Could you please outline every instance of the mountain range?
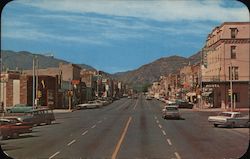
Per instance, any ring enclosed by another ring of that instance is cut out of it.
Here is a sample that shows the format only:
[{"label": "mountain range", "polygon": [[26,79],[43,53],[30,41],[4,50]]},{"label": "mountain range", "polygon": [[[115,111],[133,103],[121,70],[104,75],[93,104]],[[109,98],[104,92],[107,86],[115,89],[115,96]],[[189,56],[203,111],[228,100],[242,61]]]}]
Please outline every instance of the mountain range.
[{"label": "mountain range", "polygon": [[[70,62],[60,59],[54,58],[54,56],[52,55],[48,55],[36,54],[25,51],[16,52],[8,50],[2,50],[1,53],[2,61],[3,61],[2,65],[5,70],[7,68],[11,70],[22,69],[20,70],[32,69],[33,62],[32,62],[34,57],[36,56],[39,62],[39,68],[58,67],[59,65],[59,63],[70,63]],[[84,69],[95,70],[93,67],[85,64],[76,64],[79,66]]]},{"label": "mountain range", "polygon": [[[146,84],[151,83],[159,79],[160,76],[178,72],[183,66],[190,64],[194,64],[200,62],[201,56],[201,52],[199,52],[187,58],[179,56],[175,56],[163,57],[150,63],[146,64],[142,66],[137,69],[124,72],[119,72],[114,74],[110,74],[105,72],[103,72],[106,76],[114,78],[128,84],[132,86]],[[39,63],[39,68],[58,67],[60,63],[70,63],[70,62],[63,60],[55,58],[51,55],[48,56],[39,54],[35,54],[25,51],[16,52],[7,50],[2,50],[1,55],[3,63],[2,62],[3,70],[7,68],[12,70],[19,69],[19,70],[32,69],[32,60],[34,56],[37,56]],[[93,67],[85,64],[76,64],[84,69],[95,70]]]},{"label": "mountain range", "polygon": [[182,67],[187,65],[190,64],[195,64],[199,62],[200,62],[201,56],[201,52],[199,52],[187,58],[179,56],[174,56],[164,57],[142,66],[137,69],[130,71],[117,73],[113,76],[117,78],[117,79],[128,83],[129,84],[135,85],[142,84],[151,83],[159,79],[161,75],[166,75],[172,73],[177,73]]}]

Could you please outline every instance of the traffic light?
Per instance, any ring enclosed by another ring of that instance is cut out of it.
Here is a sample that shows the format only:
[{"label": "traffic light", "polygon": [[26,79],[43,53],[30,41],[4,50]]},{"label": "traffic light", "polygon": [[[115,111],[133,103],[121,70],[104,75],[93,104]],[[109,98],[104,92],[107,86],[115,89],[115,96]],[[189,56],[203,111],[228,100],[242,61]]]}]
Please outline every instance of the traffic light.
[{"label": "traffic light", "polygon": [[230,89],[228,89],[228,95],[231,96],[232,94],[232,90]]},{"label": "traffic light", "polygon": [[37,96],[39,98],[43,97],[42,96],[42,92],[40,91],[36,92],[38,93]]},{"label": "traffic light", "polygon": [[70,91],[67,92],[68,96],[72,97],[73,95],[73,91],[68,90]]}]

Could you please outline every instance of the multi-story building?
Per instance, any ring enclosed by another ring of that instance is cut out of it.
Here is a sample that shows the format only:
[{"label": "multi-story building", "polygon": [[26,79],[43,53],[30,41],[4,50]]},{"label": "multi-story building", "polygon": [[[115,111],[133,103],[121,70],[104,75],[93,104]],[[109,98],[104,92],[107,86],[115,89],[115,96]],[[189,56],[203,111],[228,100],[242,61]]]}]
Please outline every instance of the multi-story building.
[{"label": "multi-story building", "polygon": [[229,93],[230,91],[230,80],[232,80],[232,88],[233,102],[236,106],[236,108],[249,107],[249,69],[250,35],[250,22],[226,22],[213,29],[211,33],[208,35],[205,46],[203,49],[203,58],[202,77],[203,93],[202,95],[207,97],[204,104],[209,104],[210,106],[217,107],[227,108],[231,107],[231,97]]}]

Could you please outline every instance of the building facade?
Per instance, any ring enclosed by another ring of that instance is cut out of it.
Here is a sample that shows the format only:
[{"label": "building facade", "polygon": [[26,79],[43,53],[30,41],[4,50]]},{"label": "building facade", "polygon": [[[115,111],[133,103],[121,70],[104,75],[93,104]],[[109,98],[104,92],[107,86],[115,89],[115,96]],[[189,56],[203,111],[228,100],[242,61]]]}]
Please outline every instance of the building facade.
[{"label": "building facade", "polygon": [[[250,35],[250,22],[226,22],[213,29],[213,31],[209,34],[207,38],[205,47],[203,49],[203,57],[202,78],[203,94],[207,96],[206,100],[204,100],[204,104],[214,107],[229,108],[235,105],[236,108],[249,107],[249,95],[248,91],[249,87],[249,69]],[[230,82],[232,79],[232,94],[230,88]],[[234,100],[231,102],[231,93]],[[235,103],[233,105],[231,103]]]}]

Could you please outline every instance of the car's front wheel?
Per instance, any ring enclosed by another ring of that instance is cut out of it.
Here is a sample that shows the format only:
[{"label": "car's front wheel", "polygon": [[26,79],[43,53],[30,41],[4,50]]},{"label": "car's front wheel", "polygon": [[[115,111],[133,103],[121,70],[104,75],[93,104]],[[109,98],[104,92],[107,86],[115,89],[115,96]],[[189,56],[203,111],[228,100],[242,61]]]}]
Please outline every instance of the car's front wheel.
[{"label": "car's front wheel", "polygon": [[18,138],[19,137],[19,133],[16,132],[12,134],[11,137],[14,138]]},{"label": "car's front wheel", "polygon": [[218,124],[214,124],[214,127],[218,127]]},{"label": "car's front wheel", "polygon": [[235,127],[235,123],[233,121],[230,125],[230,128],[234,128]]}]

